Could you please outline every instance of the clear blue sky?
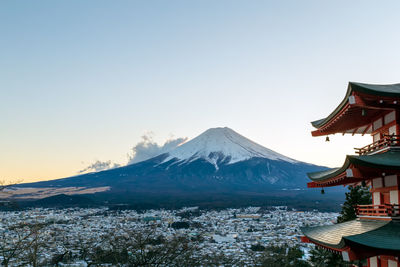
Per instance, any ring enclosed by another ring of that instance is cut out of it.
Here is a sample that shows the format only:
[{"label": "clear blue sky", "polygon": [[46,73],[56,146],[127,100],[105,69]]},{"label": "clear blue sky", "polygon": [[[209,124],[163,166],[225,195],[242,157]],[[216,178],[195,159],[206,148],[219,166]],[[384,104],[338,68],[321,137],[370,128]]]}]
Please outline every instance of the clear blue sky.
[{"label": "clear blue sky", "polygon": [[0,1],[0,179],[21,179],[29,181],[70,176],[96,160],[126,163],[128,150],[137,143],[145,132],[154,131],[156,141],[162,143],[172,135],[176,137],[194,137],[210,127],[227,126],[265,146],[295,159],[328,166],[342,165],[345,153],[353,153],[352,147],[369,143],[371,138],[333,136],[330,143],[325,143],[322,138],[311,138],[309,122],[327,116],[344,97],[348,81],[376,83],[400,83],[400,1],[392,1],[217,1],[132,1],[17,1]]}]

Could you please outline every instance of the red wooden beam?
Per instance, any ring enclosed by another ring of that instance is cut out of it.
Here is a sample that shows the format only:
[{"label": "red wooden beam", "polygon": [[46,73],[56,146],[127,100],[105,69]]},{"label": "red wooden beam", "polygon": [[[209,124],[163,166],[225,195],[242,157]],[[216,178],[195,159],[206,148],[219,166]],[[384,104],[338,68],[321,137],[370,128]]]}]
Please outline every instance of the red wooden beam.
[{"label": "red wooden beam", "polygon": [[306,243],[312,243],[309,238],[305,236],[301,236],[301,242]]}]

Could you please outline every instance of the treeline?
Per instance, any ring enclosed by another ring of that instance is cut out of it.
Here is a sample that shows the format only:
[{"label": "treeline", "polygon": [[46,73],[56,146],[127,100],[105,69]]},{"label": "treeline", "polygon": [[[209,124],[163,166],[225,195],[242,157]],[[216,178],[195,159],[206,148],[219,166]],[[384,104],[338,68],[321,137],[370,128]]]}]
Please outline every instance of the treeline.
[{"label": "treeline", "polygon": [[304,260],[303,253],[299,247],[280,246],[255,244],[245,250],[245,257],[231,254],[228,255],[218,249],[214,251],[205,253],[199,253],[204,238],[190,237],[178,234],[166,237],[156,232],[154,226],[149,225],[146,229],[135,230],[124,228],[115,228],[106,230],[101,235],[91,236],[71,236],[68,232],[56,231],[53,224],[29,224],[25,223],[10,226],[2,231],[0,237],[0,266],[64,266],[69,264],[78,263],[88,266],[174,266],[190,267],[195,266],[232,266],[287,267],[336,266],[351,266],[342,261],[340,255],[333,254],[325,250],[313,249],[309,260]]},{"label": "treeline", "polygon": [[59,195],[34,201],[25,201],[11,202],[7,205],[0,205],[0,210],[14,210],[38,207],[51,208],[79,207],[84,208],[89,208],[106,206],[113,210],[135,210],[139,211],[153,209],[179,209],[186,206],[197,206],[201,209],[215,209],[238,208],[252,206],[258,206],[262,207],[273,206],[287,206],[299,210],[340,211],[340,206],[344,200],[343,194],[332,193],[323,195],[315,192],[305,194],[303,193],[296,195],[278,195],[286,193],[283,191],[269,196],[261,195],[220,194],[218,195],[205,193],[201,195],[186,196],[144,195],[124,196],[123,194],[116,197],[112,198],[106,194],[98,194],[82,196],[73,196]]}]

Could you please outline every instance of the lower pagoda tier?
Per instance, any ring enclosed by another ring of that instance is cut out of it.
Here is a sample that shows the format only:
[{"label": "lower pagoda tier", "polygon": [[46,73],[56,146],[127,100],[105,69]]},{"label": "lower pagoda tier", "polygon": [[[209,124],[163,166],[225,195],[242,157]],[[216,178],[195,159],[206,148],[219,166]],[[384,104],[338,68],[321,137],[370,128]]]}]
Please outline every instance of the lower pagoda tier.
[{"label": "lower pagoda tier", "polygon": [[400,257],[400,222],[396,221],[390,221],[368,220],[358,219],[333,225],[310,227],[304,227],[301,229],[304,235],[303,242],[310,242],[329,250],[342,254],[343,259],[350,261],[374,257],[379,255],[383,255],[392,259],[393,261],[398,262],[398,257]]},{"label": "lower pagoda tier", "polygon": [[327,187],[341,185],[346,185],[361,182],[364,180],[372,179],[378,177],[394,174],[400,174],[400,149],[392,149],[383,153],[368,155],[362,155],[358,156],[354,155],[348,155],[343,166],[339,168],[335,168],[319,172],[308,173],[308,177],[313,181],[307,184],[309,188],[315,187]]}]

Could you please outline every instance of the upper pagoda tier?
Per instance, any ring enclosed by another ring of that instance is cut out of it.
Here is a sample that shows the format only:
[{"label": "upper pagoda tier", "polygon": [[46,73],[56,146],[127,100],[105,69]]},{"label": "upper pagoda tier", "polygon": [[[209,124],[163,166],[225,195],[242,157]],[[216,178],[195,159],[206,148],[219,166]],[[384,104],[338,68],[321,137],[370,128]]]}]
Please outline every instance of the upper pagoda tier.
[{"label": "upper pagoda tier", "polygon": [[400,107],[400,84],[384,85],[378,85],[349,82],[346,96],[336,109],[326,118],[312,122],[312,125],[317,129],[312,132],[312,136],[320,136],[338,133],[363,134],[370,134],[376,132],[377,129],[382,127],[399,118],[399,114],[396,114]]}]

